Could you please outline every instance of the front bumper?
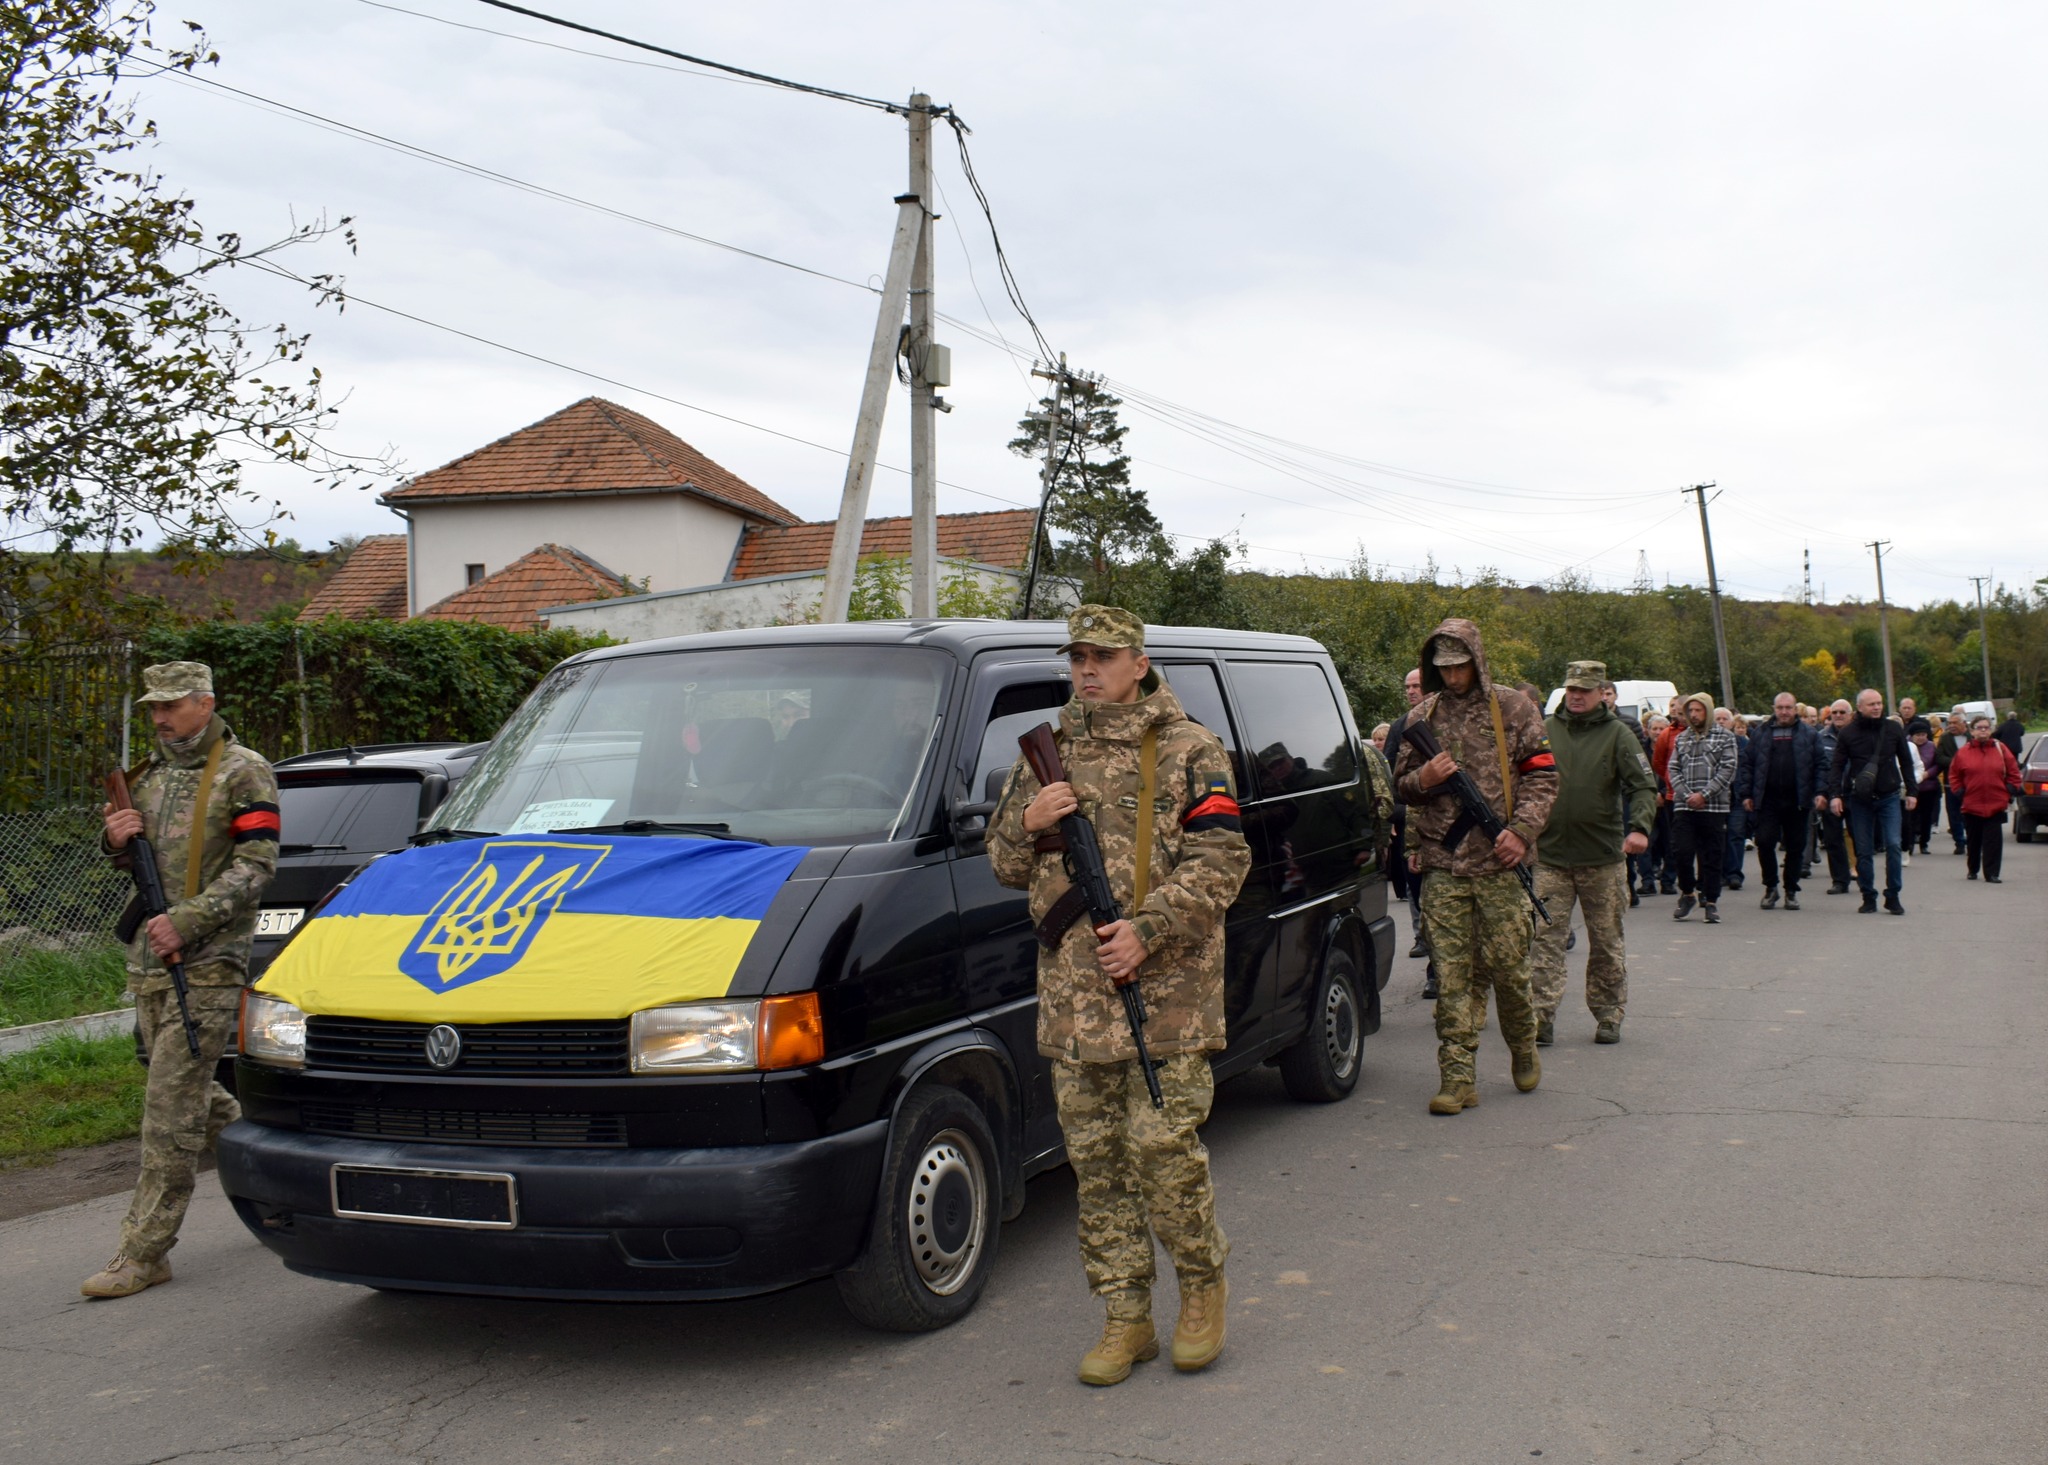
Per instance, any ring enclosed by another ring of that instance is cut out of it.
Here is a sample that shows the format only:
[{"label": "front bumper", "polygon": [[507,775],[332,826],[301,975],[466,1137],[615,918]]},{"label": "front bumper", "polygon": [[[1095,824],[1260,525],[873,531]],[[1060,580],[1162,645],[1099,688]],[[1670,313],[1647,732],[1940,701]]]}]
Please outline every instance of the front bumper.
[{"label": "front bumper", "polygon": [[[219,1173],[224,1190],[250,1231],[294,1271],[331,1280],[395,1289],[595,1300],[676,1300],[742,1296],[774,1290],[840,1270],[853,1260],[866,1236],[889,1129],[885,1120],[824,1138],[798,1143],[699,1149],[560,1150],[404,1143],[320,1136],[237,1121],[219,1139]],[[510,1231],[486,1231],[336,1218],[331,1205],[330,1172],[335,1163],[508,1172],[516,1177],[520,1224]]]}]

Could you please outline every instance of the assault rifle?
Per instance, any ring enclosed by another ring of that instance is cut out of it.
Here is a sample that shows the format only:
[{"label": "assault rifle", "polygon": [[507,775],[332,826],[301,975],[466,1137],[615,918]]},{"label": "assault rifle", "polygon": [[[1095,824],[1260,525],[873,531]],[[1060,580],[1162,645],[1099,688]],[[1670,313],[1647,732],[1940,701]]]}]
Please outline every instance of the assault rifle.
[{"label": "assault rifle", "polygon": [[[116,931],[125,940],[133,939],[135,930],[155,917],[166,913],[169,907],[154,849],[147,836],[137,833],[124,848],[137,892]],[[173,984],[188,1047],[194,1059],[200,1056],[198,1033],[189,1009],[188,988],[182,960],[175,957],[164,959]],[[106,775],[105,784],[112,807],[119,812],[134,809],[124,772],[117,770]]]},{"label": "assault rifle", "polygon": [[[1090,820],[1077,812],[1060,818],[1059,834],[1064,847],[1064,865],[1072,884],[1039,926],[1037,937],[1048,950],[1056,949],[1067,930],[1084,910],[1096,930],[1125,918],[1108,878],[1096,832]],[[1112,979],[1119,992],[1149,1096],[1155,1109],[1164,1109],[1163,1096],[1143,1031],[1147,1018],[1135,976],[1119,981]],[[1041,724],[1018,738],[1024,757],[1041,786],[1069,781],[1050,724]],[[1140,851],[1138,858],[1147,858],[1150,851]]]},{"label": "assault rifle", "polygon": [[[1474,830],[1484,834],[1491,845],[1507,827],[1469,775],[1461,768],[1440,788],[1456,796],[1462,811],[1439,842],[1446,851],[1455,851]],[[1417,717],[1404,725],[1403,736],[1425,761],[1443,752],[1428,722]],[[1546,926],[1552,923],[1545,904],[1536,892],[1533,878],[1526,864],[1518,863],[1512,868],[1533,907],[1532,923],[1538,916]]]}]

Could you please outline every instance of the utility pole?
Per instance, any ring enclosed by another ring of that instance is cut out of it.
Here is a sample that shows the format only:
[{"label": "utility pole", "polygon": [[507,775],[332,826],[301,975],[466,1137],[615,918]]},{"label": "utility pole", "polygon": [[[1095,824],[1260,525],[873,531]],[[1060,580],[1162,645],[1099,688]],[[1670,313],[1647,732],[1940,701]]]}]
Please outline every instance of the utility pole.
[{"label": "utility pole", "polygon": [[1976,589],[1980,624],[1980,648],[1986,702],[1993,702],[1991,666],[1988,651],[1988,633],[1984,597],[1984,590],[1991,576],[1970,576]]},{"label": "utility pole", "polygon": [[1055,472],[1060,458],[1059,441],[1062,422],[1064,392],[1068,382],[1066,359],[1062,352],[1057,368],[1049,370],[1034,366],[1031,375],[1054,382],[1052,404],[1046,417],[1048,427],[1045,460],[1042,470],[1041,496],[1034,522],[1034,531],[1020,616],[1028,619],[1032,615],[1039,570],[1041,549],[1046,533],[1045,524],[1051,497],[1055,489]]},{"label": "utility pole", "polygon": [[1888,611],[1882,573],[1882,560],[1884,551],[1892,542],[1879,540],[1867,543],[1867,547],[1872,549],[1875,560],[1880,619],[1881,642],[1885,665],[1885,695],[1888,710],[1896,710],[1892,655],[1888,629]]},{"label": "utility pole", "polygon": [[[907,109],[910,137],[910,191],[897,197],[898,216],[885,276],[819,613],[821,622],[845,622],[857,569],[877,449],[896,360],[908,348],[912,380],[912,616],[936,615],[936,514],[935,411],[948,410],[932,389],[948,384],[949,364],[947,349],[932,344],[933,292],[930,131],[934,110],[926,93],[913,94]],[[905,305],[911,309],[909,340],[904,339]]]},{"label": "utility pole", "polygon": [[1803,561],[1804,565],[1803,580],[1803,603],[1809,606],[1813,604],[1813,589],[1812,582],[1810,546],[1803,546]]},{"label": "utility pole", "polygon": [[1707,510],[1707,491],[1716,487],[1714,482],[1694,485],[1681,491],[1697,497],[1708,577],[1719,672],[1721,681],[1723,705],[1734,711],[1735,705],[1720,594],[1712,546]]}]

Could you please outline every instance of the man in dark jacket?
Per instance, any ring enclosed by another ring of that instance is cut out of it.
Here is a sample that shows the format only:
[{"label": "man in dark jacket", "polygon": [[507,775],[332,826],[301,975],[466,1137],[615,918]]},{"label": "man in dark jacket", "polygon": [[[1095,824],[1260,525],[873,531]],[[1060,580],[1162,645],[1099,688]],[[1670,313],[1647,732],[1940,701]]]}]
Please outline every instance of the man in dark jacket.
[{"label": "man in dark jacket", "polygon": [[1759,906],[1769,911],[1779,904],[1779,853],[1782,848],[1784,863],[1784,909],[1799,910],[1798,891],[1808,822],[1816,801],[1815,778],[1820,736],[1800,719],[1796,697],[1784,691],[1773,700],[1773,720],[1749,733],[1754,751],[1737,783],[1744,809],[1752,815],[1760,870],[1765,887]]},{"label": "man in dark jacket", "polygon": [[1749,780],[1753,752],[1747,721],[1740,714],[1716,707],[1715,720],[1734,736],[1738,757],[1736,778],[1727,825],[1723,862],[1723,889],[1740,890],[1745,885],[1744,858],[1752,822],[1742,802],[1742,792]]},{"label": "man in dark jacket", "polygon": [[1994,735],[1995,739],[2005,744],[2012,753],[2016,763],[2024,758],[2024,740],[2025,728],[2016,709],[2008,712],[2006,719],[1999,725]]},{"label": "man in dark jacket", "polygon": [[1845,821],[1830,805],[1827,794],[1837,744],[1842,731],[1854,717],[1854,707],[1845,700],[1839,699],[1825,708],[1819,731],[1820,742],[1815,763],[1815,786],[1820,812],[1820,842],[1827,858],[1830,875],[1829,895],[1847,893],[1852,878],[1845,840]]},{"label": "man in dark jacket", "polygon": [[1877,908],[1874,871],[1876,845],[1881,842],[1886,852],[1885,911],[1895,915],[1905,914],[1900,901],[1903,811],[1916,808],[1917,773],[1903,725],[1885,716],[1883,695],[1874,689],[1865,689],[1858,695],[1855,718],[1839,731],[1828,783],[1831,812],[1848,818],[1855,846],[1858,881],[1863,895],[1860,913],[1874,913]]},{"label": "man in dark jacket", "polygon": [[1952,712],[1934,746],[1936,763],[1943,782],[1945,811],[1952,840],[1954,854],[1963,856],[1966,848],[1961,793],[1950,785],[1948,777],[1950,766],[1957,752],[1970,740],[1965,720],[1961,714]]}]

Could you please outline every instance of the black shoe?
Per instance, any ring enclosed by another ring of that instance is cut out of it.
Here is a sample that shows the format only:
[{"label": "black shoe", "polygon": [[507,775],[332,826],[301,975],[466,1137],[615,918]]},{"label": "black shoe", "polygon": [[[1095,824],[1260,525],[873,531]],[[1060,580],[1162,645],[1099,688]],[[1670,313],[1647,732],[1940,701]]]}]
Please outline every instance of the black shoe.
[{"label": "black shoe", "polygon": [[1884,900],[1884,908],[1887,914],[1901,915],[1906,914],[1897,894],[1888,894]]},{"label": "black shoe", "polygon": [[1801,907],[1796,892],[1788,890],[1783,903],[1783,908],[1787,911],[1798,911]]},{"label": "black shoe", "polygon": [[1759,904],[1761,909],[1768,910],[1776,908],[1779,902],[1779,893],[1776,887],[1766,887]]},{"label": "black shoe", "polygon": [[1433,978],[1426,981],[1422,990],[1422,996],[1425,1000],[1434,1001],[1439,998],[1439,983]]},{"label": "black shoe", "polygon": [[1962,856],[1966,854],[1966,846],[1958,845],[1952,850],[1952,854],[1958,856]]},{"label": "black shoe", "polygon": [[1411,959],[1424,958],[1428,956],[1428,948],[1422,937],[1418,934],[1415,939],[1408,954]]},{"label": "black shoe", "polygon": [[1967,872],[1967,879],[1971,881],[1975,881],[1979,879],[1979,875],[1978,871],[1973,869]]},{"label": "black shoe", "polygon": [[1568,930],[1567,940],[1565,948],[1567,952],[1574,950],[1576,945],[1576,928]]},{"label": "black shoe", "polygon": [[1985,883],[2002,883],[2001,877],[1997,876],[1990,876],[1988,875],[1984,877]]},{"label": "black shoe", "polygon": [[1844,894],[1849,892],[1849,885],[1845,882],[1836,881],[1830,884],[1826,893],[1832,895]]},{"label": "black shoe", "polygon": [[1631,888],[1629,895],[1629,906],[1631,909],[1636,908],[1640,905],[1640,893],[1635,889]]},{"label": "black shoe", "polygon": [[1744,877],[1737,876],[1732,878],[1724,880],[1724,889],[1740,891],[1744,885]]},{"label": "black shoe", "polygon": [[1705,924],[1719,924],[1719,918],[1716,902],[1702,902],[1701,908]]},{"label": "black shoe", "polygon": [[1680,895],[1673,917],[1674,920],[1683,920],[1692,910],[1696,904],[1695,897],[1689,894]]},{"label": "black shoe", "polygon": [[1667,896],[1677,894],[1677,887],[1673,884],[1661,884],[1659,887],[1659,893]]},{"label": "black shoe", "polygon": [[1877,909],[1877,898],[1875,893],[1864,893],[1859,909],[1859,913],[1875,913]]}]

